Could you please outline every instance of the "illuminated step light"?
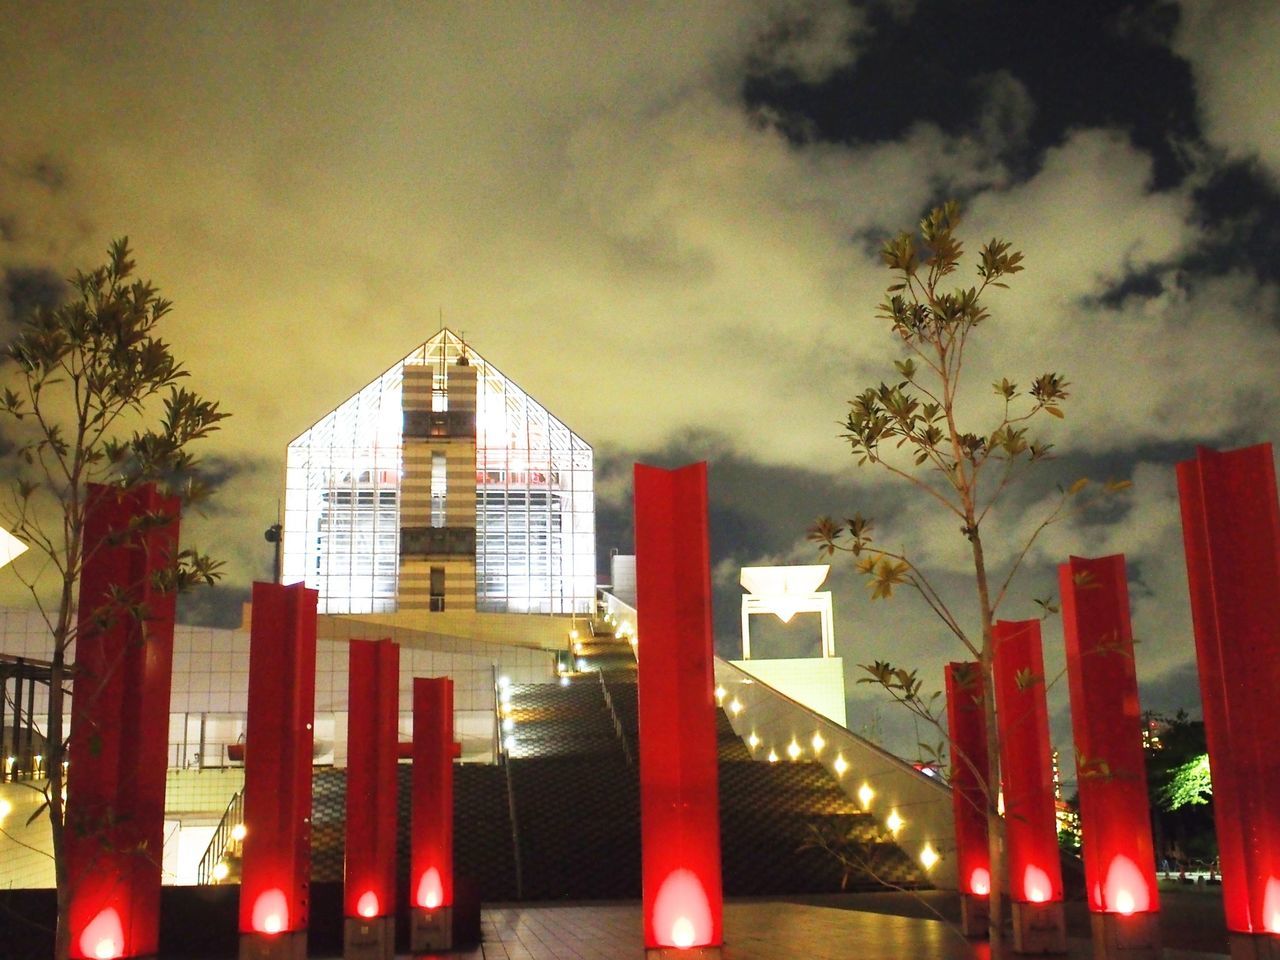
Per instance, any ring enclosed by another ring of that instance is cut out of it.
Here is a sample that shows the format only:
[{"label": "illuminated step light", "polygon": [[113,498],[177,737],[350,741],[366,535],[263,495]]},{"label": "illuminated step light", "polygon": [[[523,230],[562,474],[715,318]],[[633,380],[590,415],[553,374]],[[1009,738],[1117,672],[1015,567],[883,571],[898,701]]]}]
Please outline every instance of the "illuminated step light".
[{"label": "illuminated step light", "polygon": [[242,823],[236,823],[233,827],[230,833],[231,839],[236,842],[242,842],[245,838],[247,831],[245,825]]},{"label": "illuminated step light", "polygon": [[570,684],[570,679],[568,675],[562,674],[559,679],[559,682],[562,687],[568,687]]},{"label": "illuminated step light", "polygon": [[930,870],[939,862],[940,857],[937,851],[927,842],[921,851],[919,858],[922,865],[926,871]]},{"label": "illuminated step light", "polygon": [[798,743],[793,739],[789,744],[786,750],[788,757],[793,761],[797,760],[800,757],[802,750]]},{"label": "illuminated step light", "polygon": [[220,861],[213,867],[212,875],[215,881],[220,882],[226,879],[229,874],[229,867],[225,861]]},{"label": "illuminated step light", "polygon": [[869,809],[876,792],[866,783],[862,784],[857,793],[859,801],[864,810]]},{"label": "illuminated step light", "polygon": [[575,628],[569,632],[569,636],[571,640],[577,640],[579,636],[579,631]]},{"label": "illuminated step light", "polygon": [[775,750],[771,748],[768,755],[767,759],[769,763],[775,763],[779,761],[779,757]]},{"label": "illuminated step light", "polygon": [[725,688],[721,685],[715,687],[714,694],[718,705],[722,705],[727,692]]},{"label": "illuminated step light", "polygon": [[811,739],[811,745],[815,754],[815,755],[820,754],[822,750],[825,746],[826,742],[819,731],[815,731]]},{"label": "illuminated step light", "polygon": [[513,736],[507,736],[504,741],[504,748],[509,751],[514,749],[516,746],[516,738]]},{"label": "illuminated step light", "polygon": [[729,706],[730,713],[736,717],[743,709],[743,705],[736,697],[730,701]]},{"label": "illuminated step light", "polygon": [[513,731],[515,726],[514,720],[510,717],[506,717],[502,722],[502,727],[503,731],[509,733]]},{"label": "illuminated step light", "polygon": [[891,834],[897,834],[904,824],[903,820],[896,809],[891,811],[886,820],[886,826]]},{"label": "illuminated step light", "polygon": [[752,731],[747,739],[748,746],[753,750],[760,745],[761,741],[756,732]]},{"label": "illuminated step light", "polygon": [[511,682],[508,676],[503,675],[499,677],[497,683],[500,690],[506,690],[511,686]]},{"label": "illuminated step light", "polygon": [[579,658],[576,662],[576,666],[579,671],[584,671],[587,667],[587,661],[583,658]]},{"label": "illuminated step light", "polygon": [[584,647],[581,642],[575,642],[573,645],[573,652],[576,654],[582,654]]},{"label": "illuminated step light", "polygon": [[842,754],[838,754],[833,764],[833,767],[838,776],[842,776],[848,769],[848,764]]}]

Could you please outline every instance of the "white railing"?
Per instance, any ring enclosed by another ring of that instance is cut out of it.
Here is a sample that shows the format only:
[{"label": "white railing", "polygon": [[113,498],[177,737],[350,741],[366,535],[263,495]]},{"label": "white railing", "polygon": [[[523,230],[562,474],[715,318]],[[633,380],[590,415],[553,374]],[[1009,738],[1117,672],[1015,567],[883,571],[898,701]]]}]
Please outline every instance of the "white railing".
[{"label": "white railing", "polygon": [[817,761],[823,763],[854,803],[872,815],[890,832],[901,849],[916,860],[929,880],[938,888],[956,888],[955,840],[950,787],[931,776],[788,697],[719,657],[715,658],[716,697],[727,713],[733,728],[759,762]]}]

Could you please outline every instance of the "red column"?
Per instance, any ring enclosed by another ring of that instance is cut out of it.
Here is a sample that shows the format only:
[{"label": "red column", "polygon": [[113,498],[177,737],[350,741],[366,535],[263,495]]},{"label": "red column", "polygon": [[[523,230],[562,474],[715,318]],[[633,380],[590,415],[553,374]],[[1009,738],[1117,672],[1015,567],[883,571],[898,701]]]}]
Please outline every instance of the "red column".
[{"label": "red column", "polygon": [[705,462],[670,471],[636,464],[634,477],[636,569],[638,598],[640,767],[644,936],[647,951],[675,947],[703,947],[713,954],[723,942],[722,917],[723,905],[719,839],[716,723],[714,693],[709,550]]},{"label": "red column", "polygon": [[[70,926],[72,958],[137,957],[157,953],[175,596],[160,590],[154,576],[176,559],[181,501],[159,494],[151,484],[125,492],[113,487],[90,485],[85,513],[83,570],[81,574],[68,774],[66,855],[71,884]],[[145,612],[140,617],[129,611],[130,605]]]},{"label": "red column", "polygon": [[347,818],[345,840],[344,914],[347,919],[347,941],[372,937],[393,940],[394,930],[374,920],[389,920],[395,916],[395,876],[397,825],[397,784],[399,647],[388,639],[377,641],[351,640],[349,655],[349,692],[346,809],[358,813]]},{"label": "red column", "polygon": [[[986,912],[983,908],[991,890],[987,819],[988,797],[986,788],[988,759],[981,664],[975,662],[952,662],[945,669],[948,729],[952,757],[950,781],[957,852],[957,878],[964,908],[963,926],[966,935],[977,936],[987,933]],[[971,902],[970,898],[977,898],[981,903]]]},{"label": "red column", "polygon": [[244,804],[245,827],[239,917],[240,933],[259,941],[255,953],[289,955],[304,949],[309,915],[309,889],[317,592],[302,585],[253,584],[247,729],[246,734]]},{"label": "red column", "polygon": [[[994,628],[994,677],[1000,735],[1007,857],[1016,949],[1028,952],[1065,952],[1065,929],[1061,924],[1063,892],[1057,837],[1051,746],[1048,726],[1045,682],[1039,621],[998,621]],[[1019,936],[1035,941],[1027,946],[1019,943]],[[1038,944],[1042,939],[1053,943],[1043,950]]]},{"label": "red column", "polygon": [[1117,555],[1095,559],[1073,558],[1058,568],[1076,758],[1086,886],[1090,909],[1095,912],[1127,914],[1158,911],[1158,905],[1140,714],[1124,557]]},{"label": "red column", "polygon": [[1227,930],[1240,934],[1280,933],[1280,818],[1275,799],[1280,793],[1280,769],[1275,707],[1280,681],[1280,512],[1270,443],[1223,453],[1200,448],[1195,459],[1177,465],[1196,648],[1213,785]]},{"label": "red column", "polygon": [[446,677],[413,679],[413,786],[410,891],[413,919],[412,947],[415,952],[448,949],[451,945],[452,906],[454,902],[453,866],[453,758],[459,754],[453,738],[453,681]]}]

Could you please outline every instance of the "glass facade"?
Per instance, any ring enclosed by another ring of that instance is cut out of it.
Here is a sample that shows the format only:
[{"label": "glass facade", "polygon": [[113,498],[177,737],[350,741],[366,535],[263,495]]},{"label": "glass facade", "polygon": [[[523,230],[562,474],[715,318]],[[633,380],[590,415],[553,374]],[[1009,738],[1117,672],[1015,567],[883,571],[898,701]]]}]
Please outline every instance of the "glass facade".
[{"label": "glass facade", "polygon": [[405,365],[427,365],[435,369],[436,409],[445,409],[448,368],[465,352],[477,372],[476,447],[476,607],[480,611],[526,613],[589,613],[593,607],[596,579],[592,448],[503,374],[464,345],[451,331],[442,330],[289,444],[286,462],[283,569],[284,583],[303,581],[320,592],[320,613],[366,613],[395,611],[398,580],[403,418],[401,396]]}]

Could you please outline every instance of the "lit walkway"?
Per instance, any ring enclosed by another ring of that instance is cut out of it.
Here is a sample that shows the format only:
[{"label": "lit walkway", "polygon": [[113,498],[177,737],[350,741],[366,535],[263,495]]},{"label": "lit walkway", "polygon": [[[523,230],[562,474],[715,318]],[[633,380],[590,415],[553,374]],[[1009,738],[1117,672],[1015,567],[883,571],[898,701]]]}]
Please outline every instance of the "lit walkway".
[{"label": "lit walkway", "polygon": [[[792,903],[758,901],[726,904],[726,960],[791,960],[796,957],[817,960],[899,960],[906,958],[935,958],[939,960],[982,960],[988,956],[987,945],[964,942],[949,926],[936,921]],[[643,957],[639,904],[492,908],[483,912],[484,943],[480,948],[444,955],[458,960],[639,960]],[[1165,949],[1166,960],[1206,960],[1224,955]],[[1093,956],[1089,942],[1070,939],[1070,960],[1082,960]]]}]

